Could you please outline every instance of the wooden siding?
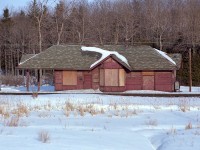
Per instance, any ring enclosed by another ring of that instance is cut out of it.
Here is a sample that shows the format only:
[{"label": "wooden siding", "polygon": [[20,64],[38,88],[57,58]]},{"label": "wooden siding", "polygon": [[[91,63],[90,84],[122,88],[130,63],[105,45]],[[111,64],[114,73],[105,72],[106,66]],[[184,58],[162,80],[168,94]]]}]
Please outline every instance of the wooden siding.
[{"label": "wooden siding", "polygon": [[[90,71],[77,71],[76,78],[77,78],[76,85],[65,85],[63,77],[66,76],[66,71],[62,71],[56,70],[54,75],[55,77],[55,90],[66,90],[87,89],[99,89],[104,92],[122,92],[126,90],[152,90],[167,91],[171,92],[174,91],[174,83],[176,79],[176,72],[174,71],[141,71],[131,72],[123,69],[123,67],[114,60],[111,58],[107,59],[107,60],[97,67]],[[74,77],[76,75],[70,74]]]},{"label": "wooden siding", "polygon": [[154,72],[152,71],[148,72],[144,71],[142,73],[143,76],[154,76]]},{"label": "wooden siding", "polygon": [[84,81],[83,72],[82,71],[78,71],[77,74],[77,87],[75,88],[79,89],[83,89],[83,85]]},{"label": "wooden siding", "polygon": [[62,71],[56,71],[54,72],[54,76],[55,80],[54,78],[55,84],[55,89],[56,91],[60,91],[63,90],[62,85],[62,79],[63,81],[62,76]]},{"label": "wooden siding", "polygon": [[65,71],[59,71],[55,70],[55,90],[57,91],[64,90],[68,90],[85,89],[98,89],[99,87],[99,68],[97,68],[91,71],[77,71],[77,84],[75,85],[64,85],[63,79],[63,75]]},{"label": "wooden siding", "polygon": [[101,85],[100,89],[101,91],[106,92],[122,92],[126,90],[126,87],[124,86],[118,87],[117,85],[116,87],[112,86],[104,86],[102,87]]},{"label": "wooden siding", "polygon": [[100,68],[109,69],[122,69],[123,67],[117,62],[113,59],[111,58],[109,58],[103,62],[100,66]]},{"label": "wooden siding", "polygon": [[100,86],[100,70],[98,67],[92,70],[92,89],[98,89]]},{"label": "wooden siding", "polygon": [[126,90],[142,90],[142,72],[129,72],[128,74],[127,72],[126,79]]},{"label": "wooden siding", "polygon": [[83,88],[86,89],[91,89],[92,87],[92,75],[91,74],[87,74],[85,75],[84,76],[84,81]]},{"label": "wooden siding", "polygon": [[172,72],[156,72],[155,75],[155,90],[162,91],[166,91],[170,92],[174,91],[174,84],[172,76]]}]

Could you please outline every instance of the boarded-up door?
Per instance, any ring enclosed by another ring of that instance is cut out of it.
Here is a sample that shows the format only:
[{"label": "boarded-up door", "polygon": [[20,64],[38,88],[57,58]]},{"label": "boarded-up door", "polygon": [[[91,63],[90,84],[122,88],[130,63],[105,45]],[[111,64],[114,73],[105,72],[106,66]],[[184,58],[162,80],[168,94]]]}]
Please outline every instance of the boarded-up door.
[{"label": "boarded-up door", "polygon": [[154,76],[143,76],[143,90],[154,90]]},{"label": "boarded-up door", "polygon": [[92,75],[84,75],[84,81],[83,88],[86,89],[91,89],[92,87]]}]

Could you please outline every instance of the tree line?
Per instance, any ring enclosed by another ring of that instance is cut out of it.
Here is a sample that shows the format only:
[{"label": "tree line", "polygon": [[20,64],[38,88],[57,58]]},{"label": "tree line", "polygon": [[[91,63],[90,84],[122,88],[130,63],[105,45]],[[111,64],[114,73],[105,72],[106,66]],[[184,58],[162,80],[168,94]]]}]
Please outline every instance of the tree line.
[{"label": "tree line", "polygon": [[86,45],[101,44],[99,45],[112,44],[117,45],[121,44],[129,46],[130,45],[148,45],[170,53],[181,53],[183,57],[183,65],[178,73],[180,81],[184,84],[188,84],[188,49],[192,47],[193,59],[193,83],[197,85],[200,84],[200,50],[200,0],[91,0],[61,0],[55,3],[55,7],[50,6],[48,0],[32,0],[25,8],[11,13],[8,7],[3,10],[3,14],[0,18],[0,69],[7,75],[9,74],[16,75],[16,67],[19,63],[20,59],[23,54],[35,54],[40,52],[53,45],[60,44],[79,44]]}]

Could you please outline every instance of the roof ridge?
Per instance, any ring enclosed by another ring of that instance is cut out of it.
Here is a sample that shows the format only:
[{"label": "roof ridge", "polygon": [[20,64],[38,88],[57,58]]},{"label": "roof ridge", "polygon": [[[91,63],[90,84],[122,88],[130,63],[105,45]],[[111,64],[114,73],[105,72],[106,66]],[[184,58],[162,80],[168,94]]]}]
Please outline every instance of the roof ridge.
[{"label": "roof ridge", "polygon": [[171,58],[167,55],[167,53],[162,51],[155,48],[153,48],[156,52],[164,58],[166,59],[172,64],[176,66],[176,62]]},{"label": "roof ridge", "polygon": [[36,54],[33,54],[33,56],[29,58],[24,61],[19,63],[19,65],[23,64],[24,63],[38,55],[40,53]]}]

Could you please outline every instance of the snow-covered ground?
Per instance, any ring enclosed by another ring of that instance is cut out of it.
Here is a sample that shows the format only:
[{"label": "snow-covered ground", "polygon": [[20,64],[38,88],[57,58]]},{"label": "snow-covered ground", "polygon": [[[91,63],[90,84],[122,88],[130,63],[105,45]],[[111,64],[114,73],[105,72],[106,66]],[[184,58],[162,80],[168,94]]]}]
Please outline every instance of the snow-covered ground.
[{"label": "snow-covered ground", "polygon": [[40,95],[36,97],[30,95],[26,96],[16,96],[0,95],[0,150],[33,150],[37,149],[42,150],[114,150],[200,150],[200,98],[172,98],[138,97],[108,96],[104,95],[82,94],[53,94],[51,95]]},{"label": "snow-covered ground", "polygon": [[[24,86],[20,86],[14,87],[16,86],[9,86],[3,85],[1,86],[1,90],[0,92],[23,92],[27,91],[27,88]],[[55,88],[54,87],[54,86],[47,85],[43,85],[42,87],[41,85],[40,91],[43,92],[53,92]],[[30,86],[29,89],[30,92],[33,92],[37,91],[38,87],[36,86]]]},{"label": "snow-covered ground", "polygon": [[[1,86],[1,90],[0,92],[25,92],[27,90],[26,87],[22,86],[16,86],[18,87],[12,86],[7,86],[3,85]],[[180,88],[180,92],[175,92],[178,93],[187,93],[185,94],[194,93],[200,93],[200,87],[192,87],[192,92],[189,92],[189,87],[187,86],[181,86]],[[88,89],[86,90],[73,90],[61,91],[64,93],[100,93],[102,92],[98,90]],[[145,90],[133,90],[124,92],[125,93],[170,93],[168,92],[157,91]],[[53,86],[47,85],[43,85],[42,87],[41,85],[40,92],[55,92],[55,87]],[[30,86],[29,91],[32,92],[36,92],[38,87],[36,86]],[[174,91],[173,93],[175,93]]]}]

